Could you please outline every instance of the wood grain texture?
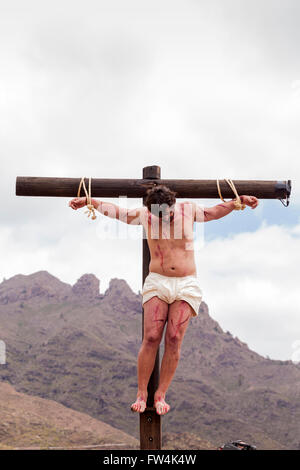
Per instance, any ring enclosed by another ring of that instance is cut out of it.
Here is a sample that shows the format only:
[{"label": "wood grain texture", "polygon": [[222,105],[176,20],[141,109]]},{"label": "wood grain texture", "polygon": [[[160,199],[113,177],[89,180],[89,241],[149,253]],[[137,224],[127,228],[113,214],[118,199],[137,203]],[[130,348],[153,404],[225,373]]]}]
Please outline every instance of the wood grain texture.
[{"label": "wood grain texture", "polygon": [[[153,406],[154,402],[154,394],[158,386],[159,380],[159,350],[158,348],[154,368],[148,384],[148,394],[147,407],[144,413],[140,414],[140,450],[150,450],[161,449],[162,443],[162,434],[161,417],[156,412]],[[143,230],[143,270],[142,277],[143,275],[142,284],[143,284],[149,272],[150,253],[144,227]],[[160,167],[145,167],[143,170],[143,178],[160,178]],[[142,323],[142,337],[143,339],[144,323],[144,312],[143,310]],[[145,201],[143,198],[143,204]]]},{"label": "wood grain texture", "polygon": [[[135,198],[144,197],[148,188],[158,184],[164,184],[177,193],[177,198],[215,198],[219,199],[216,180],[184,179],[161,179],[157,176],[159,167],[151,166],[149,172],[143,171],[143,179],[128,179],[92,178],[91,185],[91,189],[92,197],[113,197],[126,196],[129,198]],[[66,178],[17,176],[16,180],[16,195],[21,196],[69,197],[76,197],[78,190],[81,178]],[[260,199],[278,199],[290,196],[291,190],[291,180],[280,181],[274,180],[232,180],[239,195],[245,194],[254,196]],[[234,198],[235,196],[232,190],[225,180],[219,180],[221,193],[224,198]],[[84,190],[82,186],[80,195],[85,196]],[[88,188],[88,177],[85,181],[86,188]]]}]

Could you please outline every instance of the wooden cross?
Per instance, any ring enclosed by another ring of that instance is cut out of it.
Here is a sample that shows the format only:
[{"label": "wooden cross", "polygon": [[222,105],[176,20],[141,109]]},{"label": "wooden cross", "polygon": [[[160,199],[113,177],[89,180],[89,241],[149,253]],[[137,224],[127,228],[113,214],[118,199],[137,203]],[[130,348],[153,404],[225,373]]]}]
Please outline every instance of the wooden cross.
[{"label": "wooden cross", "polygon": [[[98,178],[92,179],[92,197],[118,197],[123,195],[132,198],[143,198],[144,205],[146,190],[154,185],[161,184],[165,185],[177,193],[176,198],[219,198],[216,180],[174,179],[161,179],[160,166],[148,166],[143,168],[143,179],[102,179]],[[81,178],[31,177],[16,177],[16,196],[76,197]],[[159,378],[159,351],[158,349],[154,368],[149,381],[147,407],[144,413],[140,413],[140,448],[148,450],[161,449],[162,439],[162,433],[161,418],[153,407],[154,399],[154,394],[158,386]],[[255,196],[259,199],[280,199],[284,205],[288,207],[291,190],[291,180],[284,181],[248,180],[233,180],[238,194]],[[143,229],[143,263],[142,286],[149,272],[150,254],[144,228]],[[229,185],[223,180],[219,180],[220,188],[223,198],[231,198],[235,197]],[[144,311],[142,321],[142,339],[144,327]],[[85,179],[85,186],[88,187],[88,179]],[[82,187],[82,197],[85,195]]]}]

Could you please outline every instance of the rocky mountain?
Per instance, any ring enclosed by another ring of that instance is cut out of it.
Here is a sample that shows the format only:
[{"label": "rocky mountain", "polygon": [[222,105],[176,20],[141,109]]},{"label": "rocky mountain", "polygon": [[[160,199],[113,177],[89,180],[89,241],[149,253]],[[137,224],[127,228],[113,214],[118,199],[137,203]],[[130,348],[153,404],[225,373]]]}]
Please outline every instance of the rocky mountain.
[{"label": "rocky mountain", "polygon": [[72,288],[72,294],[76,296],[79,300],[82,299],[86,301],[93,301],[94,299],[101,298],[99,291],[100,283],[99,279],[97,279],[95,275],[91,274],[85,274],[79,278]]},{"label": "rocky mountain", "polygon": [[191,433],[186,432],[180,433],[171,433],[167,432],[163,433],[162,440],[162,449],[171,450],[216,450],[217,448],[210,442],[203,438],[198,434],[198,435]]},{"label": "rocky mountain", "polygon": [[[7,363],[0,366],[0,380],[12,384],[18,392],[29,394],[52,400],[102,421],[135,437],[139,437],[139,417],[130,411],[130,404],[135,400],[137,385],[137,355],[141,342],[142,316],[141,295],[133,292],[125,280],[113,278],[104,294],[99,294],[99,280],[92,274],[85,274],[72,286],[62,282],[44,270],[27,276],[18,275],[0,283],[0,338],[6,342]],[[198,318],[192,318],[182,345],[180,362],[167,396],[172,408],[169,414],[163,417],[163,435],[172,436],[178,432],[196,436],[216,447],[226,441],[233,439],[243,439],[251,442],[259,448],[274,449],[300,449],[300,366],[291,362],[267,359],[250,350],[246,344],[221,329],[218,323],[211,318],[206,302],[202,302]],[[161,358],[164,351],[161,344]]]},{"label": "rocky mountain", "polygon": [[139,441],[127,434],[87,415],[70,409],[54,401],[20,393],[15,390],[11,385],[1,382],[0,387],[0,449],[49,449],[53,448],[76,449],[92,448],[97,449],[139,449]]},{"label": "rocky mountain", "polygon": [[61,281],[57,278],[46,271],[39,271],[30,275],[24,275],[20,274],[14,276],[8,280],[3,281],[0,285],[0,305],[5,305],[9,303],[28,301],[33,303],[42,302],[55,302],[83,297],[87,300],[94,300],[101,297],[99,291],[100,281],[92,274],[86,274],[80,277],[73,287],[68,284]]},{"label": "rocky mountain", "polygon": [[[87,415],[73,410],[53,401],[17,392],[10,384],[0,381],[0,450],[35,450],[46,449],[85,450],[89,449],[102,450],[108,450],[113,449],[117,450],[140,449],[140,444],[138,440],[127,434]],[[211,443],[200,437],[189,433],[165,433],[163,437],[162,449],[178,449],[182,448],[191,449],[213,450],[215,448]]]}]

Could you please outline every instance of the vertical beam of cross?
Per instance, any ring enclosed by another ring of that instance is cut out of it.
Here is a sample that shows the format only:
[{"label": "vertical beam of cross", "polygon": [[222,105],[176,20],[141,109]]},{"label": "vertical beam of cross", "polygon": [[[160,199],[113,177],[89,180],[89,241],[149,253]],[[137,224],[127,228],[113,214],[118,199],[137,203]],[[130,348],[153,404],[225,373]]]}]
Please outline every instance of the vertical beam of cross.
[{"label": "vertical beam of cross", "polygon": [[[140,413],[140,449],[149,450],[154,450],[161,449],[162,439],[162,435],[161,416],[158,415],[154,407],[154,394],[158,386],[159,378],[159,348],[158,350],[154,367],[148,386],[148,392],[147,407],[144,413]],[[142,285],[149,273],[150,254],[144,228],[143,229],[143,262]],[[143,179],[160,179],[161,175],[160,167],[156,166],[143,167]],[[144,312],[143,310],[142,323],[142,339],[144,335]],[[143,204],[145,202],[146,197],[143,197]]]}]

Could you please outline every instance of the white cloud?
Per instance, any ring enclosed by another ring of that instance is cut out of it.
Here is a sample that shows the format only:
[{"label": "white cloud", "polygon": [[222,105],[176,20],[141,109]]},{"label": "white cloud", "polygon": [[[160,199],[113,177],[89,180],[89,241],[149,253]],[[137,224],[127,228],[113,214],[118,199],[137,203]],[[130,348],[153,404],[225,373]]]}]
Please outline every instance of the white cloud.
[{"label": "white cloud", "polygon": [[295,339],[300,336],[300,322],[299,313],[300,309],[299,286],[300,240],[297,230],[274,225],[270,226],[264,223],[257,231],[240,233],[229,237],[208,242],[197,256],[197,269],[211,314],[220,323],[223,328],[230,331],[248,344],[251,348],[264,355],[268,355],[273,358],[280,358],[291,359],[291,345]]}]

